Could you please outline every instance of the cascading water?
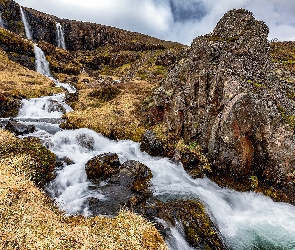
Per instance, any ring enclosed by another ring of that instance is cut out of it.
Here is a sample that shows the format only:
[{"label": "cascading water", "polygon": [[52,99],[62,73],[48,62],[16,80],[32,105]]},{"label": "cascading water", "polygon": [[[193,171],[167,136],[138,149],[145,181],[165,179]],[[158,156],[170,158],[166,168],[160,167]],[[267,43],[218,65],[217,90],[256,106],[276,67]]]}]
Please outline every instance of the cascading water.
[{"label": "cascading water", "polygon": [[57,46],[63,49],[66,49],[65,40],[63,31],[62,27],[60,23],[56,23],[56,30],[57,42]]},{"label": "cascading water", "polygon": [[3,28],[4,28],[4,24],[2,16],[2,12],[0,10],[0,27]]},{"label": "cascading water", "polygon": [[22,21],[24,25],[25,29],[26,38],[30,40],[32,40],[32,36],[30,27],[25,14],[21,6],[20,5],[20,9]]},{"label": "cascading water", "polygon": [[49,193],[55,198],[63,210],[70,214],[81,213],[88,216],[88,211],[84,201],[90,197],[99,197],[99,199],[107,199],[107,194],[99,193],[93,193],[89,187],[90,183],[87,179],[84,167],[86,162],[95,155],[110,152],[118,153],[121,162],[128,160],[137,160],[147,165],[153,171],[152,188],[154,196],[163,201],[182,198],[193,199],[200,199],[205,205],[221,233],[226,243],[230,249],[295,249],[295,207],[284,203],[277,203],[262,195],[253,192],[241,193],[229,189],[221,188],[208,179],[191,179],[181,166],[176,164],[165,158],[152,157],[145,153],[140,151],[139,144],[131,141],[112,141],[88,129],[80,129],[69,131],[60,131],[52,136],[43,131],[31,134],[40,138],[48,147],[53,152],[60,158],[68,157],[73,163],[57,171],[57,178],[51,182],[48,188]]},{"label": "cascading water", "polygon": [[35,61],[35,65],[36,71],[48,77],[51,77],[50,69],[49,68],[49,64],[47,60],[46,59],[44,52],[35,44],[34,45]]}]

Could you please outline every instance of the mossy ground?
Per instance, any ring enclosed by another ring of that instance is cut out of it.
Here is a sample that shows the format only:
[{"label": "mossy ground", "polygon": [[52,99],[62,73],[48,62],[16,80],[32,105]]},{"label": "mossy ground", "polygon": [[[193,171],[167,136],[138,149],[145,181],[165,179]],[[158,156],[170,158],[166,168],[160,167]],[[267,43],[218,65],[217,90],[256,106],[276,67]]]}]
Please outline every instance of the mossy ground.
[{"label": "mossy ground", "polygon": [[139,142],[147,128],[146,126],[147,114],[141,110],[141,106],[145,98],[151,94],[156,84],[145,81],[138,80],[130,81],[122,83],[118,83],[109,87],[101,88],[99,83],[95,84],[95,80],[90,78],[86,74],[80,75],[80,79],[78,84],[79,88],[79,100],[73,105],[75,111],[65,114],[66,122],[62,127],[69,128],[79,128],[86,127],[94,130],[108,137],[119,139],[131,139]]},{"label": "mossy ground", "polygon": [[[2,249],[167,249],[163,240],[156,229],[142,217],[127,211],[123,211],[117,216],[113,218],[99,217],[87,218],[76,216],[67,217],[59,212],[50,199],[38,188],[32,180],[36,173],[36,168],[41,170],[45,167],[43,160],[36,160],[36,153],[29,150],[25,150],[27,144],[6,131],[0,130],[1,148],[0,173],[0,244]],[[47,155],[51,160],[51,153],[42,151],[43,159]]]}]

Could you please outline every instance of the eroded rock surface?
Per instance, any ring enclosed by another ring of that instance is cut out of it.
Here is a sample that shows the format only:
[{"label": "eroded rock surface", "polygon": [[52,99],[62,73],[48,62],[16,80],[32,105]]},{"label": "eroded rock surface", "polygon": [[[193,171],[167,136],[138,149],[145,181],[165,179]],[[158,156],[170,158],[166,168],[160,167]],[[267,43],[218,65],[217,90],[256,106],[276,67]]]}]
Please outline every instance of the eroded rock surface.
[{"label": "eroded rock surface", "polygon": [[194,141],[201,145],[208,157],[213,171],[213,176],[219,176],[219,180],[227,186],[229,178],[233,183],[243,183],[250,188],[249,178],[255,175],[263,186],[279,192],[284,189],[281,199],[294,202],[295,150],[294,126],[295,102],[289,98],[287,92],[293,90],[292,84],[281,80],[276,74],[275,67],[270,58],[268,37],[268,28],[263,22],[255,20],[251,12],[241,9],[227,12],[219,22],[212,33],[196,38],[193,42],[187,58],[179,62],[159,88],[154,93],[154,109],[163,110],[162,122],[167,125],[169,132],[179,139],[183,138],[188,143]]}]

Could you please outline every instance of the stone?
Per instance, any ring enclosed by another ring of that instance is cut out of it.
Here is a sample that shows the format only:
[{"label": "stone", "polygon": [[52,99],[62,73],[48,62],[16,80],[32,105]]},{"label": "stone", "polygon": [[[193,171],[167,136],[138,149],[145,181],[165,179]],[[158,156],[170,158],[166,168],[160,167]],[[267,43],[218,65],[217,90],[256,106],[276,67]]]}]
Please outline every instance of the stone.
[{"label": "stone", "polygon": [[119,159],[117,154],[113,153],[106,153],[94,157],[87,162],[85,168],[86,173],[88,178],[91,180],[105,180],[109,178],[119,172],[119,168],[120,164]]},{"label": "stone", "polygon": [[[103,168],[110,172],[114,168],[110,165],[116,165],[115,170],[110,174],[105,174],[106,171],[98,177],[93,182],[96,186],[92,188],[98,188],[99,192],[104,194],[109,198],[106,200],[102,199],[95,202],[89,199],[88,204],[93,214],[116,215],[123,206],[137,212],[141,212],[145,210],[145,205],[147,200],[152,197],[152,193],[149,189],[150,184],[150,180],[152,177],[152,172],[147,166],[137,161],[130,160],[125,162],[117,169],[117,158],[116,154],[107,154],[101,155],[95,160],[91,160],[92,162],[96,161],[100,162],[95,165],[100,165],[104,162]],[[91,164],[87,163],[88,167]],[[97,174],[97,168],[95,170]]]},{"label": "stone", "polygon": [[19,123],[15,121],[7,121],[9,122],[5,125],[5,129],[8,130],[16,135],[22,135],[32,133],[35,131],[35,126],[31,125],[26,125]]},{"label": "stone", "polygon": [[194,200],[179,200],[177,201],[172,201],[165,203],[158,201],[156,201],[148,206],[146,208],[144,216],[150,220],[155,222],[155,227],[161,232],[168,244],[171,243],[171,227],[175,227],[181,230],[190,246],[196,249],[216,249],[220,250],[227,249],[219,231],[205,211],[205,209],[201,202]]},{"label": "stone", "polygon": [[156,134],[153,131],[149,130],[147,131],[146,131],[143,137],[142,141],[140,145],[140,149],[145,152],[153,156],[159,156],[163,155],[164,151],[164,148],[162,143],[156,138]]}]

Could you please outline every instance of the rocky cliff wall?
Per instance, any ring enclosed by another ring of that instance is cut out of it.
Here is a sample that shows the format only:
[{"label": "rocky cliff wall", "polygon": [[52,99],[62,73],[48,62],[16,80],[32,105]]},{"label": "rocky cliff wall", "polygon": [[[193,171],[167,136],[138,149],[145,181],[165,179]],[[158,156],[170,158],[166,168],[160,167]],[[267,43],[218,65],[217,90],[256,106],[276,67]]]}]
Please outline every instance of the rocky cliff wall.
[{"label": "rocky cliff wall", "polygon": [[254,178],[268,187],[280,189],[284,186],[284,192],[294,203],[295,145],[294,128],[295,102],[290,97],[294,90],[294,86],[286,81],[279,79],[274,65],[271,60],[269,52],[270,47],[267,39],[268,28],[263,22],[255,20],[251,12],[242,9],[230,11],[223,16],[211,34],[194,39],[187,58],[182,60],[168,75],[166,79],[154,93],[154,113],[162,115],[161,119],[177,140],[183,138],[188,143],[197,141],[209,158],[214,175],[221,177],[223,184],[227,184],[230,178],[235,184],[249,182]]},{"label": "rocky cliff wall", "polygon": [[[70,50],[94,50],[99,47],[104,46],[111,45],[117,48],[117,50],[126,50],[141,51],[155,49],[160,49],[178,46],[182,46],[180,44],[168,42],[145,35],[120,29],[98,24],[63,19],[28,8],[23,8],[29,24],[31,28],[33,40],[36,42],[43,41],[57,46],[56,22],[58,22],[62,25],[65,37],[66,47]],[[12,0],[0,0],[0,12],[2,9],[2,17],[4,22],[5,28],[15,33],[25,37],[24,28],[21,19],[20,10],[20,6]]]}]

